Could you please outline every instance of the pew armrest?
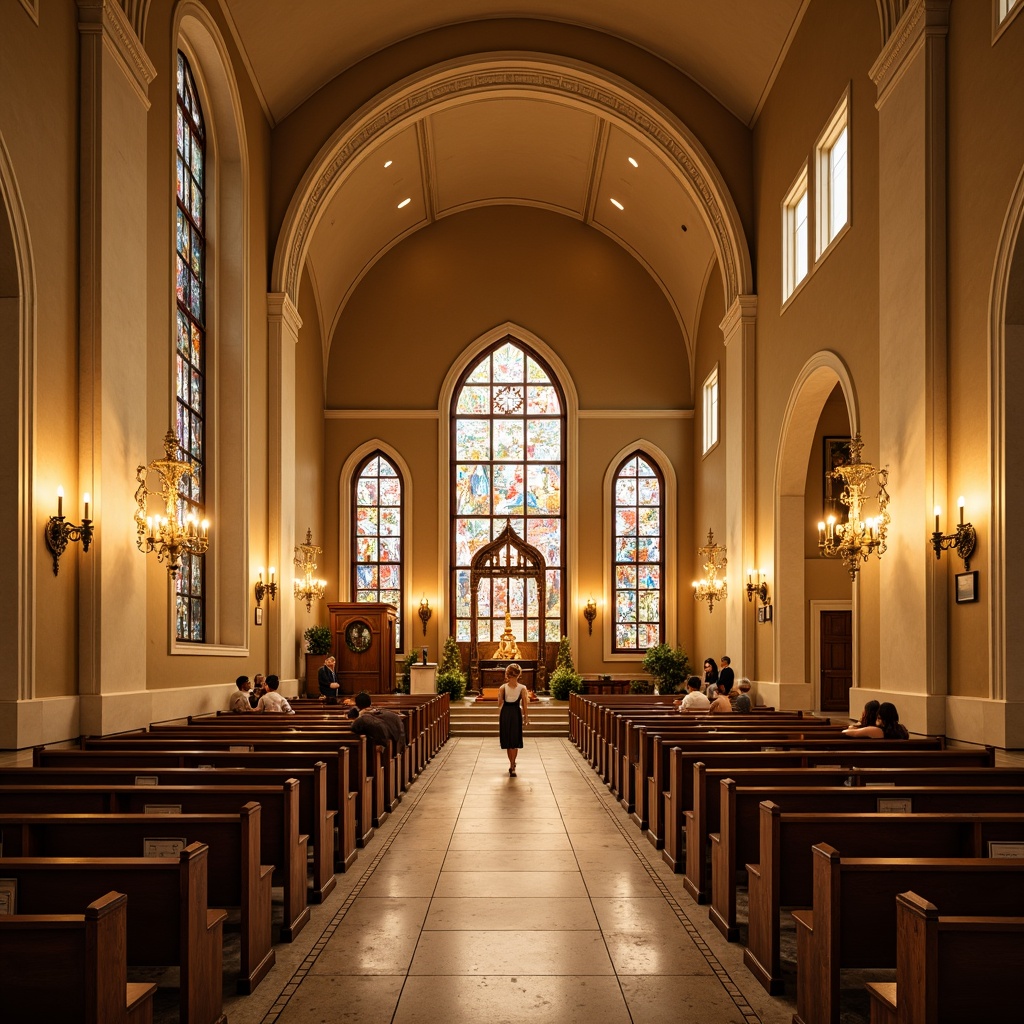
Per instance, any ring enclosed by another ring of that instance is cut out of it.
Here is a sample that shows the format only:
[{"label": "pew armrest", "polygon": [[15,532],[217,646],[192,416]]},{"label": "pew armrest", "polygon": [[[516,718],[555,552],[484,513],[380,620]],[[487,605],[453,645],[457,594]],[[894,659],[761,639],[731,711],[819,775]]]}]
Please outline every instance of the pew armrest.
[{"label": "pew armrest", "polygon": [[152,1001],[157,989],[155,984],[130,982],[126,986],[126,996],[127,1024],[152,1024],[153,1016]]},{"label": "pew armrest", "polygon": [[893,982],[867,982],[866,987],[870,1002],[870,1024],[897,1024],[897,1008],[896,995],[897,985]]}]

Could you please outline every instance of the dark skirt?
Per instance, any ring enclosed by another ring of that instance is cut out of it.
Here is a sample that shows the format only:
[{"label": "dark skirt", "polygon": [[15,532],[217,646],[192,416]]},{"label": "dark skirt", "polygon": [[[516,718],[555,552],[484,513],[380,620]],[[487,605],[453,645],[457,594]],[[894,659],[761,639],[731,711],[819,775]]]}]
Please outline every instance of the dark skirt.
[{"label": "dark skirt", "polygon": [[518,702],[503,702],[500,712],[499,726],[500,745],[502,749],[517,748],[523,748],[523,720],[520,705],[522,696]]}]

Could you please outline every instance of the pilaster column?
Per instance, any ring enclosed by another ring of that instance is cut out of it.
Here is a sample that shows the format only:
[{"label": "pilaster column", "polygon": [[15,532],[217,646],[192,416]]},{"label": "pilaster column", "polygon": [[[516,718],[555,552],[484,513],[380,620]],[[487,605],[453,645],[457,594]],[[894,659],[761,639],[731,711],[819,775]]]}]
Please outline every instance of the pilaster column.
[{"label": "pilaster column", "polygon": [[105,714],[103,695],[145,689],[147,623],[146,560],[136,551],[133,523],[136,464],[149,458],[146,429],[147,331],[147,141],[148,87],[156,72],[120,6],[113,0],[78,0],[81,66],[80,129],[80,489],[91,492],[97,531],[88,557],[80,559],[80,725],[83,732],[109,731],[119,725],[116,709]]},{"label": "pilaster column", "polygon": [[889,465],[893,520],[888,551],[880,562],[879,649],[885,654],[878,669],[881,689],[914,695],[900,699],[900,711],[912,730],[941,732],[945,730],[947,562],[938,563],[926,541],[933,527],[933,505],[946,506],[947,424],[946,223],[946,52],[949,0],[912,0],[870,73],[876,85],[879,128],[879,459]]},{"label": "pilaster column", "polygon": [[269,649],[269,669],[284,679],[297,679],[296,602],[291,593],[292,566],[297,539],[295,517],[295,352],[302,320],[288,293],[268,293],[268,348],[269,352],[268,413],[268,488],[269,492],[268,531],[269,559],[277,568],[282,600],[278,602],[279,613],[270,618]]},{"label": "pilaster column", "polygon": [[745,590],[746,570],[755,564],[755,388],[756,295],[738,295],[720,325],[724,336],[725,364],[723,402],[725,414],[723,426],[726,464],[725,541],[731,570],[728,575],[733,590],[725,603],[727,652],[742,674],[756,679],[755,617],[749,610]]}]

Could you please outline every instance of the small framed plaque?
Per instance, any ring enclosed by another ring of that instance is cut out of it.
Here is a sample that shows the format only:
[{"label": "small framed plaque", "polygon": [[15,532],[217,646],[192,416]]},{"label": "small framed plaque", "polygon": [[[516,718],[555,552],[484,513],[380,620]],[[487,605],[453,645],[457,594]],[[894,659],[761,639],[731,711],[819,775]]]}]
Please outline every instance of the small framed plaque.
[{"label": "small framed plaque", "polygon": [[144,814],[177,815],[182,813],[182,808],[180,804],[146,804],[144,807]]},{"label": "small framed plaque", "polygon": [[988,841],[988,856],[993,859],[1024,859],[1024,843],[1012,841]]},{"label": "small framed plaque", "polygon": [[13,878],[0,878],[0,916],[7,916],[17,914],[17,879]]},{"label": "small framed plaque", "polygon": [[157,786],[159,782],[158,776],[152,775],[141,775],[135,777],[135,786]]},{"label": "small framed plaque", "polygon": [[912,798],[908,797],[879,797],[876,801],[876,809],[877,813],[912,813]]},{"label": "small framed plaque", "polygon": [[956,603],[969,603],[978,601],[978,570],[955,574],[955,595]]},{"label": "small framed plaque", "polygon": [[253,747],[250,745],[229,745],[228,752],[236,752],[249,753],[253,752]]},{"label": "small framed plaque", "polygon": [[186,846],[188,842],[183,838],[152,837],[143,839],[143,856],[147,858],[161,858],[176,859]]}]

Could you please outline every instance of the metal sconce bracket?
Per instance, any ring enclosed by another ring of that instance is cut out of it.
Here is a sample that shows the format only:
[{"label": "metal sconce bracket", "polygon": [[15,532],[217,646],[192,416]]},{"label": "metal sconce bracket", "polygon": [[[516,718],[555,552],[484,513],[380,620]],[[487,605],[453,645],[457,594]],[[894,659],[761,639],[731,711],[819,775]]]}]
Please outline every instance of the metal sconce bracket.
[{"label": "metal sconce bracket", "polygon": [[427,630],[427,624],[432,615],[432,611],[429,605],[429,600],[424,596],[421,601],[418,612],[419,617],[422,623],[423,634],[425,637]]},{"label": "metal sconce bracket", "polygon": [[597,615],[597,606],[592,596],[588,601],[584,609],[584,617],[588,624],[588,635],[592,635],[593,631],[593,624]]}]

